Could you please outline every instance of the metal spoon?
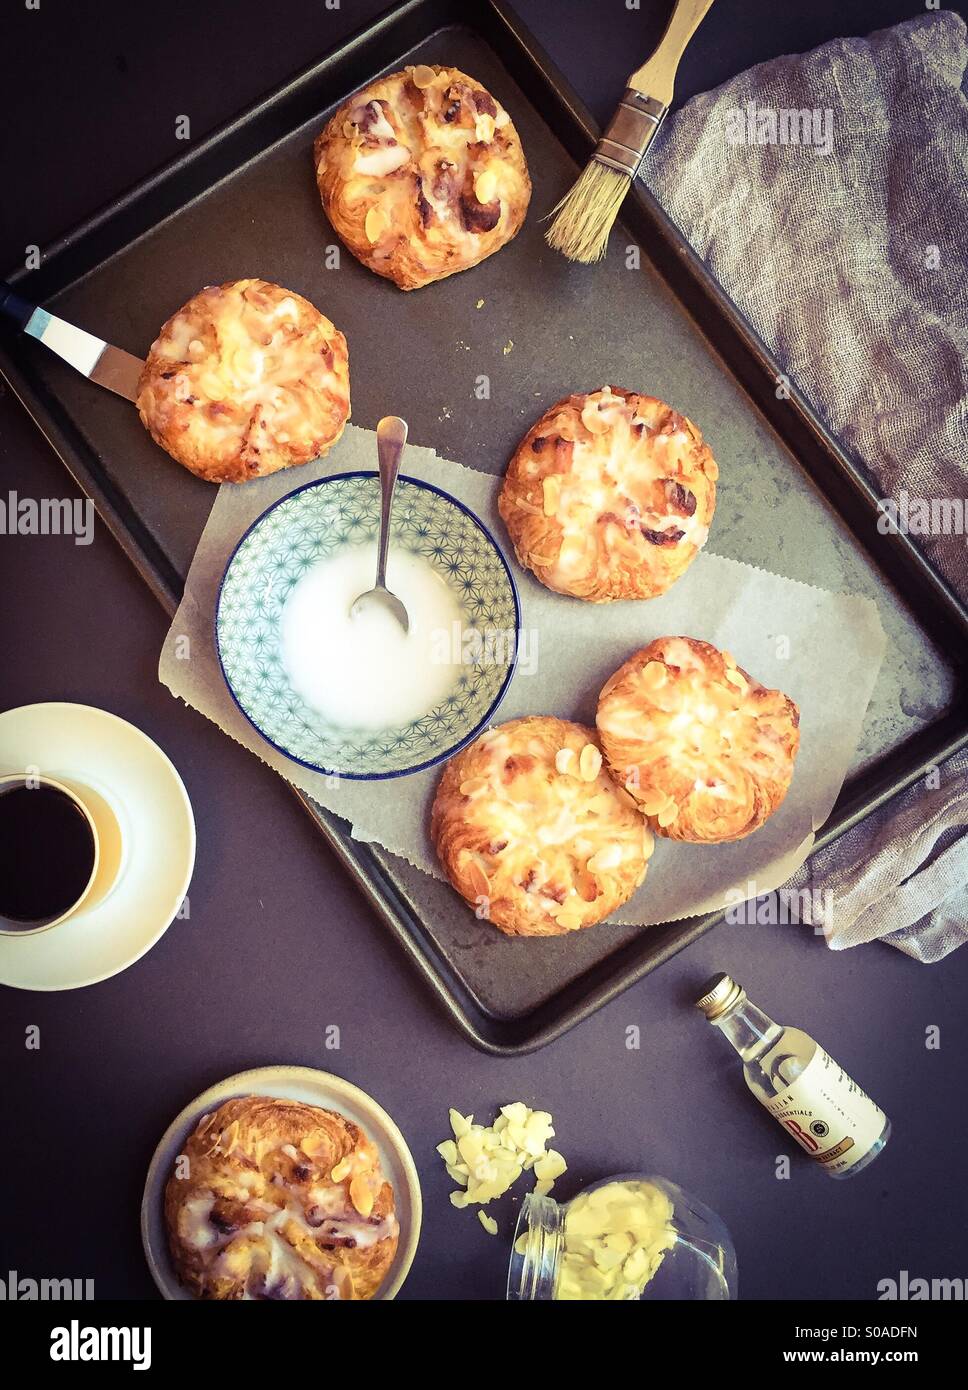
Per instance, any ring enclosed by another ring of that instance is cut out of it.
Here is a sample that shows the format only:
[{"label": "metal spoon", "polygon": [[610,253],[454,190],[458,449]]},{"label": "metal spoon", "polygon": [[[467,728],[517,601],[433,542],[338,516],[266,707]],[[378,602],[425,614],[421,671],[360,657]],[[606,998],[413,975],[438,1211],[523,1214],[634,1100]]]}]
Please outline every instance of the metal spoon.
[{"label": "metal spoon", "polygon": [[351,606],[350,615],[355,618],[369,605],[380,605],[397,620],[405,633],[409,631],[409,617],[403,602],[386,587],[386,569],[393,495],[408,431],[407,423],[399,417],[384,417],[376,428],[381,489],[381,522],[375,587],[357,597]]}]

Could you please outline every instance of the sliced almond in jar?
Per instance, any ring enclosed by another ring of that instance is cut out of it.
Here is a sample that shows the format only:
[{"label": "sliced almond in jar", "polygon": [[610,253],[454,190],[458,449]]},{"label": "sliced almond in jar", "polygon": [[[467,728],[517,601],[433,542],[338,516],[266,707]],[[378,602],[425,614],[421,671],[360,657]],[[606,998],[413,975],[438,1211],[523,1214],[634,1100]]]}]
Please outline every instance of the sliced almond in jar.
[{"label": "sliced almond in jar", "polygon": [[497,177],[493,170],[486,169],[477,175],[474,185],[476,200],[483,205],[490,204],[495,198],[497,191]]},{"label": "sliced almond in jar", "polygon": [[556,516],[560,502],[560,482],[556,476],[549,476],[544,478],[542,485],[544,515],[548,517]]},{"label": "sliced almond in jar", "polygon": [[413,85],[420,90],[424,90],[430,87],[433,83],[437,76],[436,72],[430,66],[423,64],[417,64],[412,69],[410,74]]},{"label": "sliced almond in jar", "polygon": [[383,236],[389,228],[389,221],[384,211],[379,206],[373,206],[368,210],[365,220],[365,234],[370,244],[376,244]]},{"label": "sliced almond in jar", "polygon": [[581,779],[586,782],[594,782],[598,776],[602,766],[602,756],[600,751],[593,743],[586,743],[581,752],[579,760],[579,767]]}]

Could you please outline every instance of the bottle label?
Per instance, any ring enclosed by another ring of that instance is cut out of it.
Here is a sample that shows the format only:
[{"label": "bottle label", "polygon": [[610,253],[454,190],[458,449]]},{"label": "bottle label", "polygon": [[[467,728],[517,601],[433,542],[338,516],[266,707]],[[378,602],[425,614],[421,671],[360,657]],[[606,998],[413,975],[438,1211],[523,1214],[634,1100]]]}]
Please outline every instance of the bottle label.
[{"label": "bottle label", "polygon": [[778,1094],[763,1100],[763,1104],[812,1158],[834,1174],[845,1172],[868,1154],[880,1136],[886,1123],[886,1115],[821,1047],[817,1046],[815,1053],[799,1077]]}]

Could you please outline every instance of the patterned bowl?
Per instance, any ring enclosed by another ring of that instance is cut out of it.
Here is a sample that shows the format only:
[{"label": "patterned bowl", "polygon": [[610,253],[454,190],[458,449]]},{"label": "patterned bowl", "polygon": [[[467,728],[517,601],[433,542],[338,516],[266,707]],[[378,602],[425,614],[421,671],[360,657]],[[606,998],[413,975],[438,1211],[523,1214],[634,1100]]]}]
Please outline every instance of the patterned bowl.
[{"label": "patterned bowl", "polygon": [[429,484],[400,475],[392,513],[391,545],[421,556],[444,578],[464,613],[463,633],[479,632],[480,661],[464,665],[457,688],[439,704],[408,724],[379,730],[338,727],[304,703],[291,686],[280,652],[281,615],[290,590],[313,564],[342,546],[372,543],[379,530],[380,492],[377,473],[357,472],[330,476],[293,491],[262,514],[243,536],[229,560],[219,590],[215,621],[216,646],[226,684],[240,710],[268,742],[297,763],[327,774],[356,779],[383,779],[415,772],[445,760],[469,743],[491,720],[510,683],[515,663],[520,616],[519,600],[509,566],[487,528],[457,500]]}]

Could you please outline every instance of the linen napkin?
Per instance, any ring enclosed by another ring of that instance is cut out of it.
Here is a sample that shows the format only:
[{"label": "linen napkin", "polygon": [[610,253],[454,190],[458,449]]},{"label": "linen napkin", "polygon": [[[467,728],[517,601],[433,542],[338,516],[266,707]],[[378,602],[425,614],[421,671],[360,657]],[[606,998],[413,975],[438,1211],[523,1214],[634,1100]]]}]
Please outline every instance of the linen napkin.
[{"label": "linen napkin", "polygon": [[[968,104],[963,89],[968,53],[965,22],[953,12],[940,10],[867,37],[836,40],[804,55],[775,58],[692,100],[664,124],[642,174],[662,205],[818,412],[903,518],[911,499],[947,499],[968,513]],[[923,962],[936,961],[968,939],[968,757],[963,752],[809,861],[787,886],[826,892],[822,926],[832,949],[841,949],[880,937]],[[968,544],[956,521],[953,532],[916,538],[963,599],[968,600]],[[814,921],[807,893],[801,893],[802,920]]]}]

